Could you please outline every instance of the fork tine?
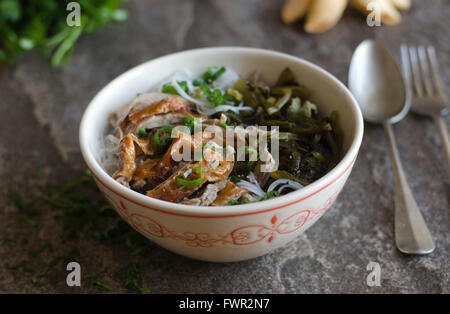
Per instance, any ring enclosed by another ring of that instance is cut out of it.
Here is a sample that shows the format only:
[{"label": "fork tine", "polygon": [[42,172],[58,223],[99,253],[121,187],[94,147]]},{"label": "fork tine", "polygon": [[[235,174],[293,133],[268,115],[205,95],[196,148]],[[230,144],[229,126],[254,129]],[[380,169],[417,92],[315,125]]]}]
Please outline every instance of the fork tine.
[{"label": "fork tine", "polygon": [[411,76],[411,70],[407,44],[402,44],[400,48],[401,56],[401,60],[403,73],[407,88],[409,93],[411,93],[412,89]]},{"label": "fork tine", "polygon": [[423,91],[421,83],[420,76],[421,76],[418,64],[418,59],[415,47],[409,47],[409,53],[411,65],[414,89],[416,92],[417,96],[422,97],[423,95]]},{"label": "fork tine", "polygon": [[431,70],[434,81],[434,83],[437,93],[439,93],[446,100],[446,96],[444,92],[443,85],[439,73],[439,68],[435,51],[435,48],[432,46],[428,46],[427,49],[428,56],[431,66]]},{"label": "fork tine", "polygon": [[422,80],[424,84],[426,93],[430,96],[434,94],[433,92],[433,88],[431,83],[432,79],[430,73],[430,66],[429,68],[426,52],[424,46],[420,46],[416,49],[418,50],[419,62],[422,74]]}]

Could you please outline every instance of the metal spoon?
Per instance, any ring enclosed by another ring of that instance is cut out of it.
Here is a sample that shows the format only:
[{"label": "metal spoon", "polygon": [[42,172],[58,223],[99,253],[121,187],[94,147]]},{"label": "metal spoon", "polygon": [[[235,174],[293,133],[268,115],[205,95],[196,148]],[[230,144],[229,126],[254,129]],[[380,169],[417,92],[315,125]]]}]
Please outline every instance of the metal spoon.
[{"label": "metal spoon", "polygon": [[435,247],[433,240],[410,189],[402,166],[394,136],[392,125],[405,117],[410,107],[410,100],[400,71],[393,57],[383,45],[373,40],[365,40],[358,46],[353,55],[349,71],[349,87],[359,104],[365,120],[369,122],[383,124],[389,142],[394,176],[395,194],[395,240],[397,248],[402,252],[408,254],[427,254],[432,252]]}]

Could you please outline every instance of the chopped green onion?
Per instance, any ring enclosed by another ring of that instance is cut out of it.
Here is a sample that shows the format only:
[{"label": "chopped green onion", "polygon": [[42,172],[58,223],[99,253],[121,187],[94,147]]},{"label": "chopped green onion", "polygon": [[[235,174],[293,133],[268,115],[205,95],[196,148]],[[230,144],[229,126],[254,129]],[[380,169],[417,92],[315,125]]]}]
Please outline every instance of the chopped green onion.
[{"label": "chopped green onion", "polygon": [[194,134],[195,130],[195,125],[199,123],[201,121],[197,118],[195,118],[191,116],[187,116],[183,118],[183,124],[187,127],[189,128],[191,134]]},{"label": "chopped green onion", "polygon": [[[195,187],[202,184],[204,180],[204,172],[203,167],[198,166],[200,167],[195,167],[188,170],[182,175],[176,178],[176,183],[187,187]],[[188,180],[184,179],[187,178],[192,172],[193,171],[200,173],[200,177],[198,179],[192,180]]]},{"label": "chopped green onion", "polygon": [[219,125],[225,129],[229,128],[227,127],[229,126],[225,123],[222,123]]},{"label": "chopped green onion", "polygon": [[164,126],[156,131],[153,138],[156,145],[159,147],[163,146],[167,140],[172,139],[174,138],[170,135],[166,137],[161,140],[159,138],[160,133],[163,132],[170,131],[171,133],[174,128],[173,126]]},{"label": "chopped green onion", "polygon": [[236,175],[232,175],[230,179],[231,182],[236,183],[242,180],[242,178],[240,178],[240,177]]},{"label": "chopped green onion", "polygon": [[246,197],[242,197],[241,199],[237,200],[232,200],[228,201],[228,204],[231,205],[237,205],[250,203],[250,200]]},{"label": "chopped green onion", "polygon": [[273,190],[269,192],[260,200],[265,200],[276,197],[280,196],[280,193],[277,191]]},{"label": "chopped green onion", "polygon": [[[214,72],[214,67],[208,67],[208,70],[202,75],[201,80],[206,83],[211,83],[219,78],[226,70],[226,68],[222,66],[220,69]],[[197,84],[201,83],[200,79],[198,79],[194,81],[194,85]],[[200,85],[195,85],[198,86]]]},{"label": "chopped green onion", "polygon": [[[165,93],[177,95],[179,95],[179,94],[175,87],[171,84],[169,83],[165,83],[162,88],[162,92]],[[177,81],[178,85],[188,94],[189,94],[189,89],[186,81]]]},{"label": "chopped green onion", "polygon": [[213,103],[217,106],[223,105],[226,101],[231,101],[235,98],[226,92],[224,93],[220,90],[219,89],[211,90],[208,84],[203,84],[199,86],[208,100],[209,101]]},{"label": "chopped green onion", "polygon": [[145,128],[141,128],[141,126],[138,130],[138,135],[139,137],[143,137],[148,134],[147,133],[147,132]]}]

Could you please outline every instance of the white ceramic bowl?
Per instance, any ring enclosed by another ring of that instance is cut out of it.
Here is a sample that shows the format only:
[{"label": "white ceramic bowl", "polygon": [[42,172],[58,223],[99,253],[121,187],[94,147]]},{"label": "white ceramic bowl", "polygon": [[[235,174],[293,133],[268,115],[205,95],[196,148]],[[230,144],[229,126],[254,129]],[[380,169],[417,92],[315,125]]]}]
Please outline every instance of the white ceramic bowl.
[{"label": "white ceramic bowl", "polygon": [[[81,122],[79,135],[82,154],[100,190],[123,218],[138,231],[152,241],[169,250],[185,256],[201,260],[219,262],[239,261],[260,256],[286,244],[314,224],[334,202],[349,176],[361,143],[363,132],[363,119],[357,103],[347,88],[333,76],[319,67],[299,58],[269,50],[235,47],[216,47],[191,50],[172,54],[149,61],[134,68],[117,77],[99,92],[87,107]],[[108,124],[107,117],[123,103],[130,101],[139,93],[147,91],[172,73],[185,68],[200,70],[212,65],[225,66],[246,77],[255,69],[260,70],[268,83],[274,83],[281,70],[288,66],[296,75],[297,79],[312,92],[311,98],[319,107],[320,112],[327,115],[334,109],[340,113],[340,127],[343,134],[343,157],[337,166],[322,178],[302,189],[267,201],[235,206],[211,207],[188,206],[153,199],[126,188],[115,181],[106,173],[98,161],[98,150],[99,144]]]}]

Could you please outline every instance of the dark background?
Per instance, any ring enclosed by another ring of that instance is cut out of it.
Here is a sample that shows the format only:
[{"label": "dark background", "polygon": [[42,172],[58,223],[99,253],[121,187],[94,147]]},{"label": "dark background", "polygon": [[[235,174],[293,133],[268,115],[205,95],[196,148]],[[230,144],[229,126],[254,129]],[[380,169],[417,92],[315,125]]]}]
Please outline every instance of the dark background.
[{"label": "dark background", "polygon": [[[445,87],[450,85],[450,4],[447,0],[414,1],[411,10],[403,14],[403,22],[398,26],[369,28],[365,22],[365,16],[349,8],[335,28],[321,35],[307,35],[299,22],[291,26],[283,25],[278,15],[283,1],[257,0],[154,0],[148,1],[131,1],[126,6],[130,14],[127,22],[111,25],[79,40],[68,66],[55,69],[37,53],[28,54],[12,65],[4,68],[0,81],[0,241],[0,292],[97,292],[82,280],[82,288],[68,288],[63,277],[55,283],[33,284],[27,272],[6,270],[5,264],[16,264],[29,256],[28,251],[46,241],[52,241],[54,251],[63,250],[65,246],[54,239],[62,226],[53,218],[58,209],[40,202],[36,203],[41,213],[37,218],[38,228],[29,228],[17,206],[8,203],[7,189],[20,191],[25,200],[32,202],[41,196],[43,186],[49,180],[64,183],[79,175],[86,168],[79,154],[78,125],[84,109],[95,94],[109,81],[124,71],[147,60],[172,52],[205,46],[251,46],[281,51],[315,62],[345,82],[351,55],[359,42],[367,38],[381,38],[397,57],[400,44],[435,45]],[[430,293],[449,292],[449,180],[446,174],[438,134],[431,120],[411,114],[394,127],[400,151],[410,185],[436,243],[436,252],[424,257],[404,256],[396,250],[393,240],[393,181],[387,145],[383,128],[365,123],[365,134],[360,152],[351,176],[335,204],[318,223],[291,244],[268,255],[245,262],[226,264],[205,263],[184,258],[155,246],[147,258],[135,258],[145,265],[140,282],[155,293],[341,293],[421,292]],[[125,248],[99,242],[86,232],[73,242],[82,251],[79,258],[83,275],[94,271],[117,292],[134,292],[124,286],[114,271],[131,258]],[[382,278],[381,287],[366,286],[367,265],[371,260],[381,264]],[[32,267],[50,261],[52,252],[45,252],[30,262]],[[37,178],[33,175],[40,168],[43,174]]]}]

